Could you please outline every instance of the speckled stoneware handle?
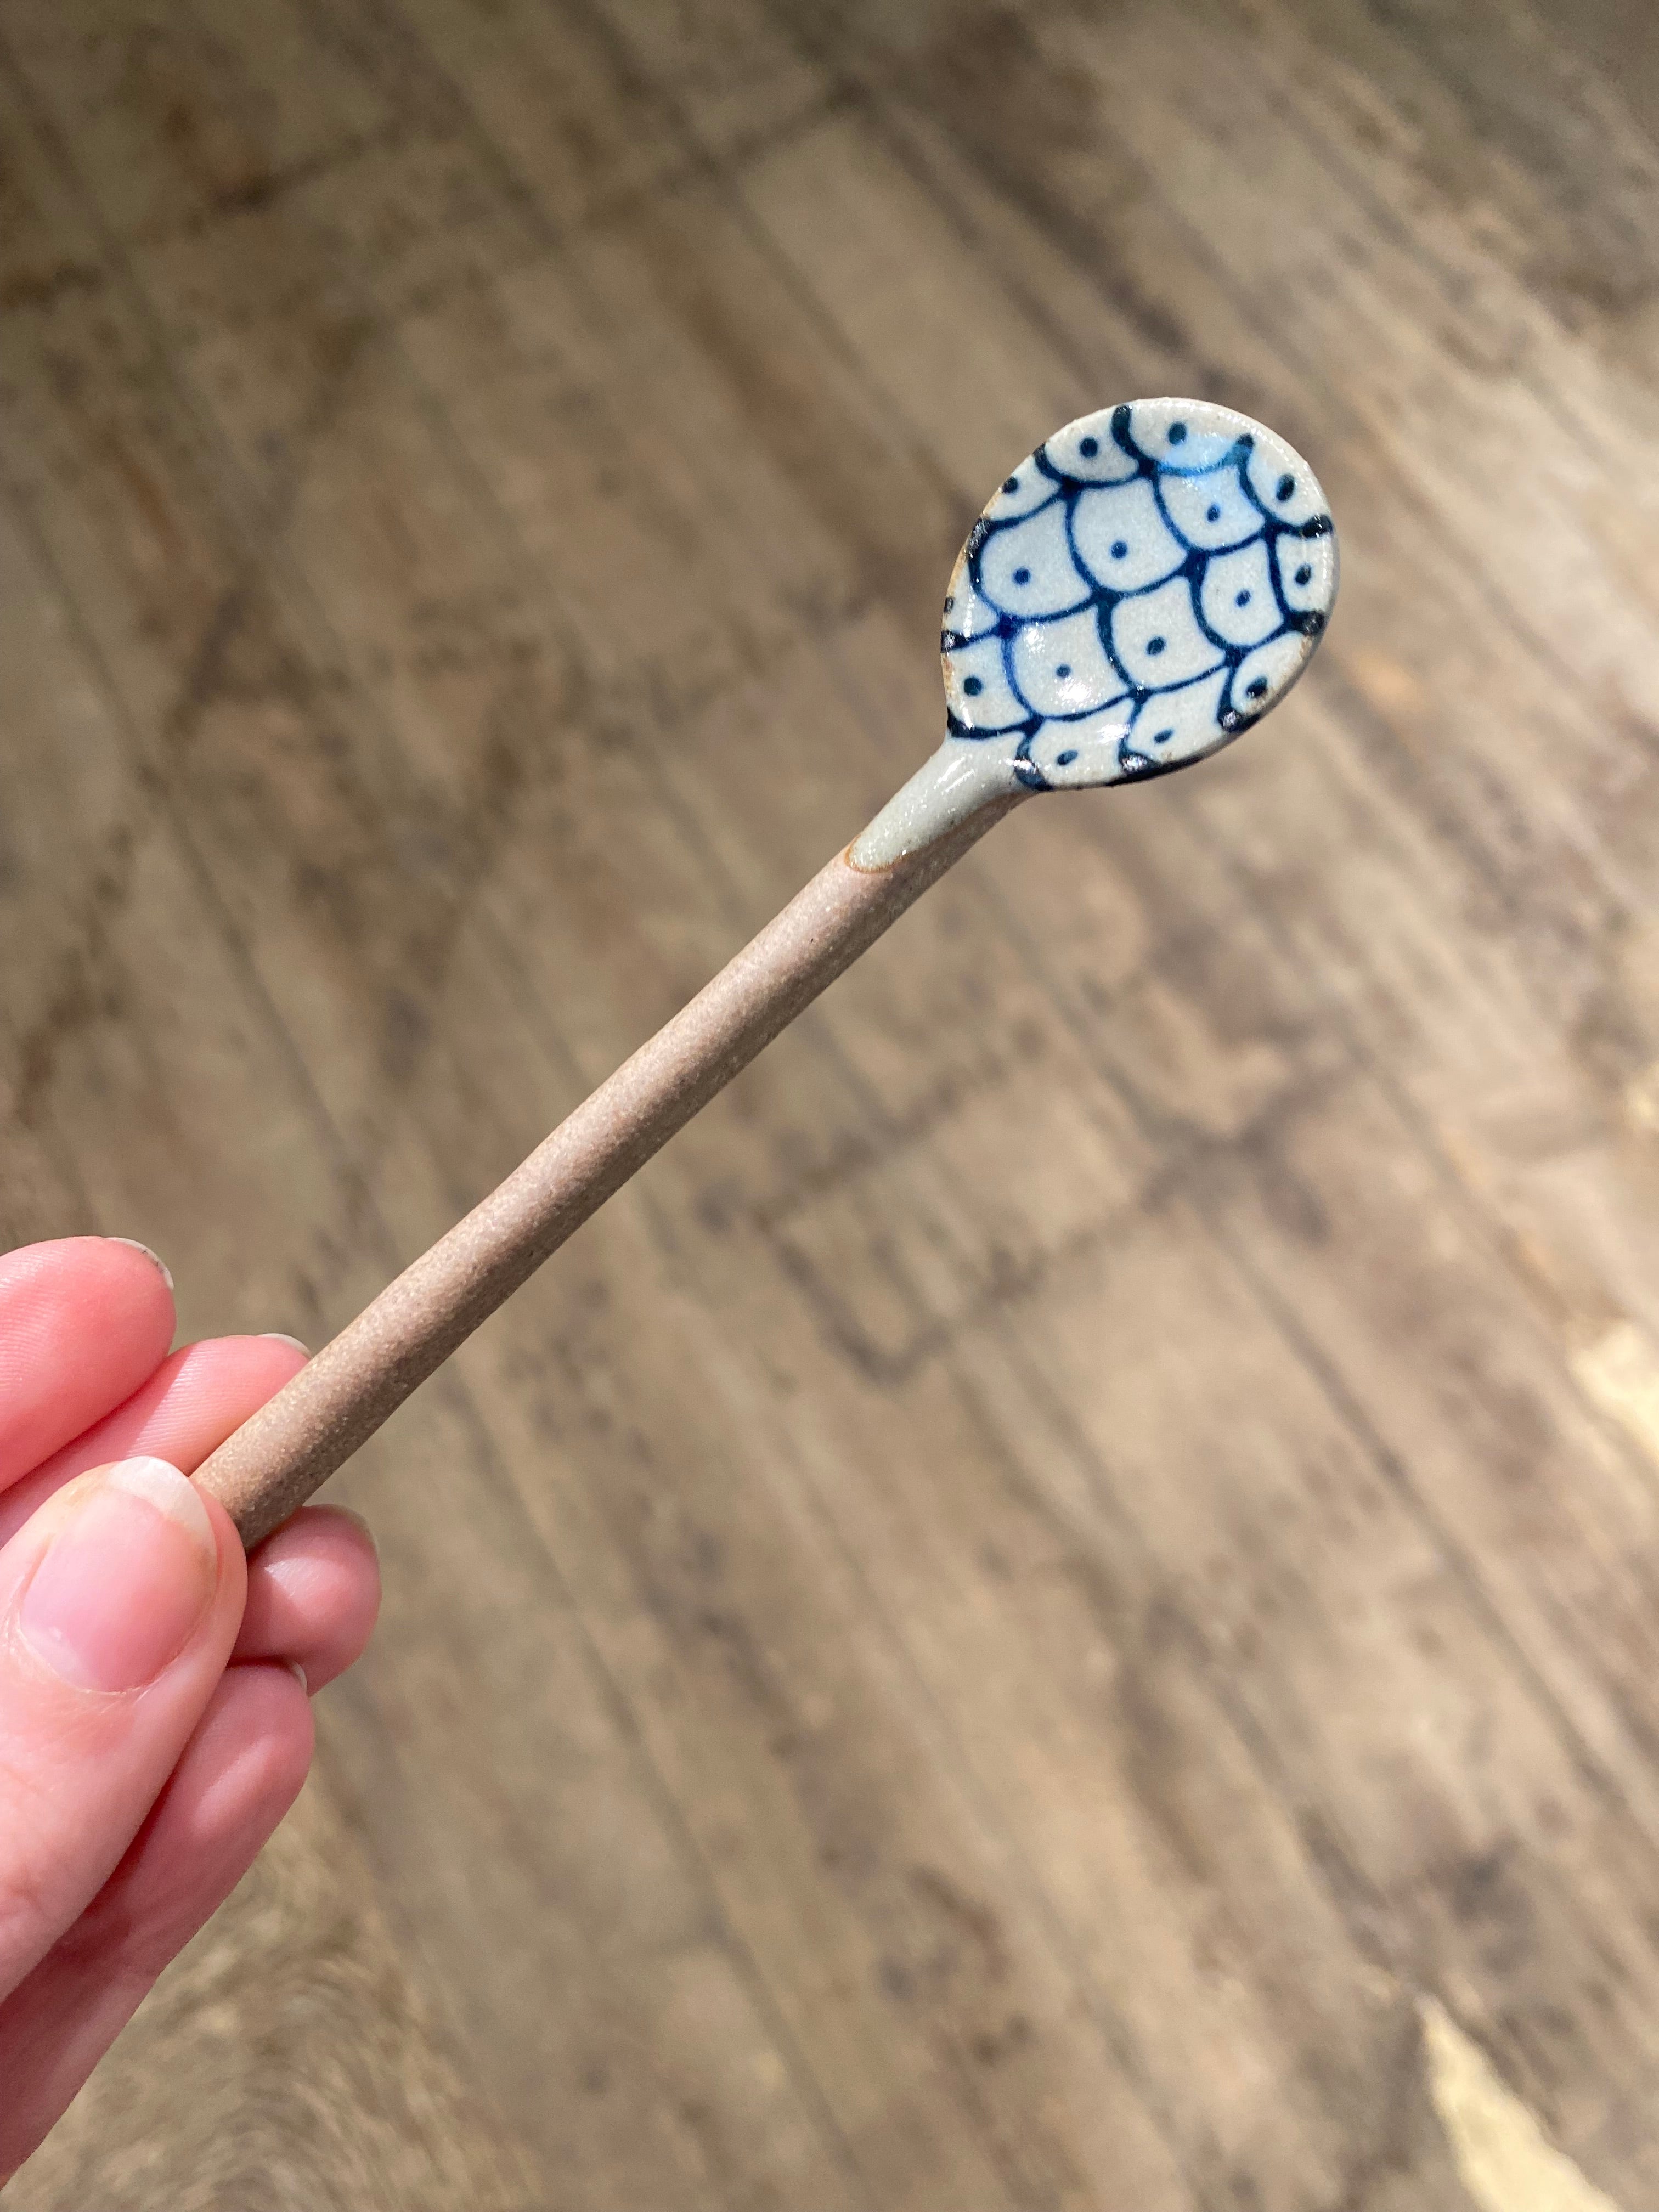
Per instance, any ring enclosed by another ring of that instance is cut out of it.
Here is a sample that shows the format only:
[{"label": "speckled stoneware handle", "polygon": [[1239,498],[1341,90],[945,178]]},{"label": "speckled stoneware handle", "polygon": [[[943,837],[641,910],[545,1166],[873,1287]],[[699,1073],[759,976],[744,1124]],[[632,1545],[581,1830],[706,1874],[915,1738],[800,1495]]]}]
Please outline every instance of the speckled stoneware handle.
[{"label": "speckled stoneware handle", "polygon": [[1323,493],[1304,460],[1263,425],[1209,403],[1157,398],[1099,411],[1062,428],[1010,472],[968,538],[946,595],[942,645],[948,714],[944,743],[847,851],[835,858],[702,993],[568,1116],[512,1176],[403,1273],[203,1465],[195,1480],[225,1504],[251,1547],[301,1504],[509,1293],[1011,807],[1041,792],[1143,780],[1191,764],[1242,733],[1280,700],[1306,665],[1328,616],[1337,586],[1336,544]]}]

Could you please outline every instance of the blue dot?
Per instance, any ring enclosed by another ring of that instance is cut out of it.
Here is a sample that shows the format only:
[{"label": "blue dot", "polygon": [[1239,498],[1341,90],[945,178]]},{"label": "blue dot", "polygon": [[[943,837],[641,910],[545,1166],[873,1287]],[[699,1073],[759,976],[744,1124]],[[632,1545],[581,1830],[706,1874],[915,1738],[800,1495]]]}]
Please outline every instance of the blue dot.
[{"label": "blue dot", "polygon": [[1002,489],[1005,494],[1012,493],[1018,489],[1018,479],[1017,475],[1011,477],[1003,483]]},{"label": "blue dot", "polygon": [[1079,441],[1079,452],[1085,459],[1093,459],[1099,452],[1099,443],[1098,439],[1091,434],[1085,437]]},{"label": "blue dot", "polygon": [[1206,511],[1206,520],[1212,523],[1218,521],[1220,518],[1222,510],[1218,503],[1212,503]]},{"label": "blue dot", "polygon": [[1079,758],[1079,752],[1074,749],[1069,749],[1061,752],[1056,756],[1056,766],[1066,767],[1073,763]]},{"label": "blue dot", "polygon": [[1022,586],[1029,583],[1030,580],[1030,569],[1027,567],[1023,566],[1015,569],[1012,579],[1015,583]]},{"label": "blue dot", "polygon": [[1187,425],[1181,421],[1171,424],[1169,432],[1169,441],[1172,444],[1178,444],[1184,441],[1188,434]]},{"label": "blue dot", "polygon": [[983,688],[982,680],[976,676],[970,675],[964,679],[963,689],[965,694],[971,696],[978,695]]},{"label": "blue dot", "polygon": [[1260,698],[1266,695],[1268,689],[1267,680],[1264,678],[1258,678],[1247,687],[1247,696],[1253,698]]},{"label": "blue dot", "polygon": [[1293,475],[1285,474],[1279,481],[1276,489],[1277,499],[1281,502],[1288,500],[1296,489],[1296,480]]},{"label": "blue dot", "polygon": [[1296,571],[1295,580],[1298,586],[1306,586],[1311,580],[1313,572],[1310,566],[1304,564]]},{"label": "blue dot", "polygon": [[1071,674],[1072,671],[1070,664],[1058,664],[1054,672],[1056,678],[1061,679],[1068,678]]},{"label": "blue dot", "polygon": [[945,610],[947,613],[951,611],[954,605],[954,594],[947,594],[944,603]]},{"label": "blue dot", "polygon": [[1242,608],[1249,603],[1252,596],[1251,592],[1248,589],[1241,591],[1236,595],[1235,605]]},{"label": "blue dot", "polygon": [[1162,654],[1166,647],[1167,640],[1160,635],[1148,640],[1146,649],[1149,656],[1157,656]]},{"label": "blue dot", "polygon": [[1127,556],[1128,547],[1127,542],[1121,539],[1113,544],[1110,549],[1111,557],[1115,560],[1121,560]]},{"label": "blue dot", "polygon": [[1168,727],[1154,734],[1153,743],[1161,744],[1171,739],[1175,733],[1173,727]]}]

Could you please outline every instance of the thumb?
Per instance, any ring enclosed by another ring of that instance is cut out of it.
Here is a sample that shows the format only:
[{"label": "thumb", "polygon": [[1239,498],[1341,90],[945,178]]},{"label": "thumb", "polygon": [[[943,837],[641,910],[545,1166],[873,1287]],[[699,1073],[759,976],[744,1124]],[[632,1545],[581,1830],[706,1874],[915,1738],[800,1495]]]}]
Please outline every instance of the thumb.
[{"label": "thumb", "polygon": [[240,1623],[246,1580],[241,1548],[228,1516],[167,1462],[141,1457],[86,1473],[59,1489],[0,1551],[0,1996],[12,1989],[83,1911],[112,1872],[180,1756],[222,1674]]}]

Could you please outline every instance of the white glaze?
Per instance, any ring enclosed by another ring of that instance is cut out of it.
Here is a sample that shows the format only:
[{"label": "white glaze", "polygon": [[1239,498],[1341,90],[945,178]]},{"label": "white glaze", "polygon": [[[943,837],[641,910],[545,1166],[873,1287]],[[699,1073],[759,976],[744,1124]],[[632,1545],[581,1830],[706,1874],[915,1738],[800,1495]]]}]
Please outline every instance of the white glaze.
[{"label": "white glaze", "polygon": [[1300,675],[1319,640],[1336,593],[1339,560],[1324,495],[1304,460],[1277,434],[1236,411],[1203,402],[1166,398],[1099,411],[1066,426],[1013,470],[984,511],[958,559],[945,606],[942,658],[950,718],[945,741],[853,844],[848,857],[860,869],[880,870],[934,842],[994,798],[1146,779],[1192,763],[1230,742],[1277,703]]},{"label": "white glaze", "polygon": [[872,821],[848,850],[851,864],[865,871],[882,870],[941,838],[989,801],[1019,789],[1013,770],[1013,743],[994,757],[989,746],[968,746],[948,738]]}]

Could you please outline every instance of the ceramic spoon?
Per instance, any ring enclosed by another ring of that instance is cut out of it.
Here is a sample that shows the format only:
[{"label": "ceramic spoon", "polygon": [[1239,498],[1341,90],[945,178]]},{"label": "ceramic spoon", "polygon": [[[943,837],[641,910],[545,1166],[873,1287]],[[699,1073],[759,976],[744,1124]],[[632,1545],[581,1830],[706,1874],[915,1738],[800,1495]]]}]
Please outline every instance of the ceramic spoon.
[{"label": "ceramic spoon", "polygon": [[286,1518],[554,1250],[1006,812],[1035,793],[1146,780],[1192,764],[1242,734],[1281,699],[1308,663],[1334,600],[1339,561],[1328,508],[1311,469],[1282,439],[1248,417],[1210,404],[1163,398],[1098,411],[1059,430],[1010,473],[973,528],[951,577],[941,636],[948,726],[942,745],[872,822],[694,999],[570,1115],[511,1176],[394,1281],[201,1467],[195,1480],[222,1501],[250,1547]]}]

